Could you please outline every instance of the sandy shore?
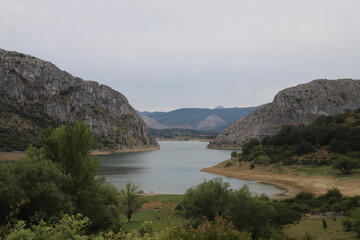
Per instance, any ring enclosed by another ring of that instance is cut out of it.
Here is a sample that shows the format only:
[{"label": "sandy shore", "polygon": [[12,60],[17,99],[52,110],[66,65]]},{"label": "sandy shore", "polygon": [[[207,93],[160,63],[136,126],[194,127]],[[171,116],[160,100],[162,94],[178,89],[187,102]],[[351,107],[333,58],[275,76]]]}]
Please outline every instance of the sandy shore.
[{"label": "sandy shore", "polygon": [[360,195],[360,178],[337,178],[329,176],[309,176],[282,174],[277,174],[267,171],[254,168],[255,169],[249,169],[249,163],[237,166],[224,167],[224,163],[222,163],[212,167],[202,169],[201,171],[225,176],[247,180],[252,180],[275,185],[287,190],[281,195],[273,197],[280,199],[293,197],[300,192],[310,192],[316,195],[324,194],[329,189],[335,187],[339,189],[343,194],[351,196],[356,195]]}]

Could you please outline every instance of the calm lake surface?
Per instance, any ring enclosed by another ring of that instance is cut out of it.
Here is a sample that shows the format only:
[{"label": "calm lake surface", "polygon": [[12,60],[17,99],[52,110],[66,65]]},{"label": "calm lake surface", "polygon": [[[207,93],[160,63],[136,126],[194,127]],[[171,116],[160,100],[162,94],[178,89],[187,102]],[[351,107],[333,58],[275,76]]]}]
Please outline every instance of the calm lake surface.
[{"label": "calm lake surface", "polygon": [[[123,153],[99,156],[100,166],[98,176],[105,176],[107,181],[119,188],[123,188],[127,181],[130,180],[140,186],[145,192],[153,191],[156,193],[183,194],[187,189],[200,183],[205,179],[209,180],[219,175],[200,172],[201,168],[209,167],[221,162],[230,158],[231,150],[220,150],[206,149],[207,143],[194,141],[160,141],[161,150],[157,151],[129,153]],[[272,185],[263,184],[258,182],[235,179],[235,178],[222,177],[225,181],[230,183],[233,189],[238,189],[247,184],[253,193],[264,193],[270,196],[279,194],[284,191]]]}]

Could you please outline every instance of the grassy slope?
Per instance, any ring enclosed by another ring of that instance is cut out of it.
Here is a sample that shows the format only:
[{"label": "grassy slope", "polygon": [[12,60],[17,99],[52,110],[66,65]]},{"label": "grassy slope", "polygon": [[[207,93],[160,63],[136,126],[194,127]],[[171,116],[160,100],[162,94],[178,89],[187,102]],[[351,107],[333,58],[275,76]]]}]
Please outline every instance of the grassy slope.
[{"label": "grassy slope", "polygon": [[141,210],[133,216],[130,223],[125,223],[121,226],[125,231],[130,232],[135,230],[139,230],[144,221],[152,221],[153,225],[153,231],[159,231],[165,229],[168,225],[177,226],[183,226],[185,222],[184,218],[175,214],[175,208],[177,204],[181,202],[183,195],[156,195],[152,196],[143,196],[146,202]]},{"label": "grassy slope", "polygon": [[356,233],[352,232],[345,232],[342,227],[341,222],[343,218],[337,218],[334,222],[334,218],[326,218],[327,223],[328,227],[325,229],[323,228],[322,219],[320,218],[318,219],[309,219],[300,221],[299,224],[288,225],[284,228],[284,232],[290,237],[293,237],[297,239],[301,239],[307,233],[314,237],[317,240],[352,240],[359,239]]}]

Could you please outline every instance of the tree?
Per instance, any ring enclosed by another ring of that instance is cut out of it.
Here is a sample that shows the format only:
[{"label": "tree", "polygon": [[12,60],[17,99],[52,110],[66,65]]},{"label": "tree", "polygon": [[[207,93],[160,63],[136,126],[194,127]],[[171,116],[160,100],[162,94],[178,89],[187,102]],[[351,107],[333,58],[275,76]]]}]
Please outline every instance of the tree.
[{"label": "tree", "polygon": [[231,154],[231,158],[235,158],[239,156],[238,155],[237,151],[232,151]]},{"label": "tree", "polygon": [[141,194],[143,194],[143,190],[140,190],[139,187],[130,181],[129,180],[125,186],[125,188],[120,190],[120,201],[121,207],[124,213],[128,220],[129,223],[134,213],[135,213],[139,210],[143,203],[142,199],[141,198]]},{"label": "tree", "polygon": [[274,207],[271,203],[266,196],[262,195],[258,196],[254,195],[250,192],[248,187],[246,185],[238,190],[234,192],[230,201],[228,204],[229,208],[230,218],[234,223],[236,228],[242,231],[247,231],[252,233],[252,237],[256,239],[261,236],[268,236],[271,232],[273,228],[272,221],[275,217],[277,213]]},{"label": "tree", "polygon": [[95,137],[89,131],[84,123],[76,122],[74,123],[68,123],[57,128],[52,131],[49,131],[44,141],[44,149],[45,157],[58,164],[59,168],[71,177],[70,183],[66,186],[65,191],[70,194],[75,205],[75,211],[89,217],[92,223],[90,230],[105,229],[112,228],[117,229],[119,225],[119,210],[118,208],[119,204],[117,196],[117,190],[101,178],[95,178],[99,164],[96,156],[91,156],[91,151],[96,145]]},{"label": "tree", "polygon": [[187,190],[185,194],[184,199],[182,203],[184,214],[186,218],[191,218],[194,220],[201,221],[204,217],[208,220],[214,220],[216,216],[222,216],[226,215],[227,205],[229,201],[231,192],[229,183],[223,182],[222,178],[216,178],[209,180],[204,180],[204,182],[199,184],[196,186]]},{"label": "tree", "polygon": [[[4,224],[7,216],[9,215],[11,209],[10,206],[20,202],[21,199],[25,198],[25,194],[22,188],[21,188],[17,185],[15,177],[12,171],[11,170],[11,164],[4,163],[0,163],[0,226]],[[1,235],[0,238],[1,240]]]},{"label": "tree", "polygon": [[35,220],[46,219],[50,217],[59,217],[62,211],[64,213],[72,213],[74,210],[74,204],[69,194],[64,191],[64,187],[69,184],[70,180],[69,175],[63,173],[52,161],[45,159],[24,158],[13,163],[11,167],[12,173],[16,180],[17,186],[21,188],[25,194],[24,198],[30,200],[28,204],[26,204],[21,208],[20,215],[23,219],[28,219],[32,218]]},{"label": "tree", "polygon": [[340,156],[338,156],[334,161],[333,165],[333,169],[338,169],[347,175],[351,173],[352,170],[360,167],[360,163],[359,159],[347,157],[342,155]]},{"label": "tree", "polygon": [[98,169],[98,162],[97,157],[91,155],[91,150],[96,147],[96,141],[94,136],[89,131],[84,123],[76,122],[74,123],[68,123],[57,128],[50,132],[49,136],[45,138],[44,142],[45,156],[54,162],[58,163],[65,173],[70,175],[72,178],[70,189],[71,193],[75,195],[93,181]]},{"label": "tree", "polygon": [[260,145],[260,141],[256,139],[252,139],[247,142],[243,144],[242,149],[242,153],[245,154],[250,154],[252,149],[255,147]]}]

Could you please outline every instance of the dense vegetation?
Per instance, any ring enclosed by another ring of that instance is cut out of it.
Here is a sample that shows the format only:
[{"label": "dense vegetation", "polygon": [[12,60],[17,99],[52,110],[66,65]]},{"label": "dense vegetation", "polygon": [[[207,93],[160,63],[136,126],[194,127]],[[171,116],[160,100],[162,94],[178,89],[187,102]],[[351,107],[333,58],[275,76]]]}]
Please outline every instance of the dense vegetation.
[{"label": "dense vegetation", "polygon": [[309,125],[305,126],[285,126],[279,133],[274,136],[264,138],[261,142],[257,140],[253,139],[244,144],[242,149],[241,160],[248,161],[252,161],[256,164],[280,163],[286,165],[299,164],[328,165],[332,164],[346,174],[350,173],[351,169],[359,167],[360,149],[360,109],[352,112],[349,111],[342,114],[330,116],[321,116],[316,121]]},{"label": "dense vegetation", "polygon": [[94,231],[102,229],[119,229],[119,207],[117,190],[106,182],[104,178],[95,178],[98,168],[98,162],[96,157],[90,156],[90,151],[96,144],[94,137],[82,123],[69,124],[52,130],[48,129],[41,148],[30,147],[26,153],[26,157],[13,163],[0,163],[0,224],[7,222],[7,218],[14,209],[11,207],[22,201],[17,217],[23,220],[37,223],[42,220],[51,221],[56,221],[65,213],[71,214],[80,213],[88,217],[91,221],[90,230]]},{"label": "dense vegetation", "polygon": [[253,195],[246,186],[238,190],[231,190],[229,183],[224,183],[220,177],[204,182],[194,187],[187,190],[184,201],[178,208],[182,211],[185,217],[191,220],[195,224],[200,224],[207,220],[213,221],[217,217],[223,217],[227,218],[234,223],[235,228],[242,232],[249,232],[255,240],[261,237],[268,238],[281,236],[281,225],[293,223],[300,219],[301,215],[289,208],[289,206],[279,201],[272,201],[265,195]]},{"label": "dense vegetation", "polygon": [[35,146],[40,146],[42,137],[41,134],[43,130],[50,126],[55,127],[59,125],[56,121],[44,113],[40,107],[36,104],[30,105],[14,105],[3,102],[0,101],[0,151],[23,151],[27,148],[29,143],[31,143]]},{"label": "dense vegetation", "polygon": [[185,129],[154,129],[150,128],[150,133],[151,131],[152,136],[158,139],[178,139],[182,140],[195,139],[214,139],[218,134],[218,132],[201,130]]}]

